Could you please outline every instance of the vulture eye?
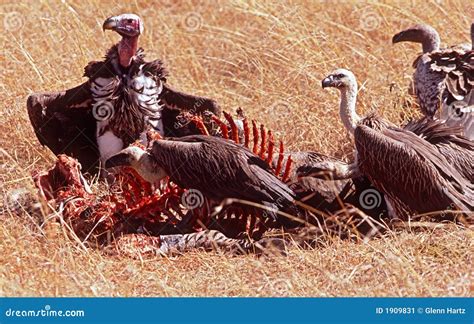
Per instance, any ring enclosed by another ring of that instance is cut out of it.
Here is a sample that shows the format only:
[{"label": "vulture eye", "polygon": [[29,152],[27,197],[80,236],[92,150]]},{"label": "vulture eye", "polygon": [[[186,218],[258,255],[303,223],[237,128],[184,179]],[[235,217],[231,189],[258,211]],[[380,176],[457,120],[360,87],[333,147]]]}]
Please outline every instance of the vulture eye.
[{"label": "vulture eye", "polygon": [[344,76],[344,74],[337,74],[336,77],[339,78],[343,78]]},{"label": "vulture eye", "polygon": [[130,23],[130,25],[133,21],[133,19],[127,19],[127,23]]}]

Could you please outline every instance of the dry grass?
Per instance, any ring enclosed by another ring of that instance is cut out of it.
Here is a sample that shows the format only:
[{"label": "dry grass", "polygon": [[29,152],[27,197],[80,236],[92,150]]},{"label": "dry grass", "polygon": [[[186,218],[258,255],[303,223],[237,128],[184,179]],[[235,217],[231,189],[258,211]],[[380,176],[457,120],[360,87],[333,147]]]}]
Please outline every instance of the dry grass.
[{"label": "dry grass", "polygon": [[[283,137],[291,149],[311,149],[338,156],[345,156],[350,150],[351,144],[338,120],[337,93],[320,89],[320,80],[335,67],[346,67],[354,71],[362,86],[359,99],[359,111],[366,112],[375,109],[394,122],[400,123],[416,113],[406,92],[411,72],[411,61],[420,49],[414,45],[390,45],[391,34],[416,22],[429,23],[439,30],[443,41],[453,44],[469,41],[468,28],[474,12],[472,4],[465,0],[364,2],[346,1],[289,1],[285,4],[277,4],[273,1],[192,1],[177,4],[173,1],[100,4],[98,0],[0,4],[0,14],[5,30],[0,36],[2,70],[0,74],[1,102],[0,138],[2,145],[14,161],[4,155],[0,157],[0,179],[4,194],[14,187],[31,186],[29,172],[50,165],[54,158],[46,149],[39,147],[27,119],[25,104],[28,93],[39,91],[65,89],[81,82],[82,69],[88,61],[102,57],[106,49],[118,39],[117,34],[101,32],[101,24],[105,17],[124,12],[136,12],[145,19],[145,33],[140,41],[150,59],[163,58],[171,71],[170,83],[181,90],[215,98],[228,111],[242,106],[249,116],[263,122]],[[291,250],[288,258],[258,259],[252,256],[232,258],[210,253],[191,253],[176,259],[151,259],[143,262],[106,256],[95,250],[84,252],[72,242],[63,238],[48,240],[35,234],[28,222],[7,214],[0,217],[0,295],[7,296],[183,296],[221,295],[268,296],[281,295],[314,296],[472,296],[472,232],[453,226],[415,233],[409,231],[393,232],[365,243],[334,240],[312,251]],[[198,19],[194,29],[193,19]]]}]

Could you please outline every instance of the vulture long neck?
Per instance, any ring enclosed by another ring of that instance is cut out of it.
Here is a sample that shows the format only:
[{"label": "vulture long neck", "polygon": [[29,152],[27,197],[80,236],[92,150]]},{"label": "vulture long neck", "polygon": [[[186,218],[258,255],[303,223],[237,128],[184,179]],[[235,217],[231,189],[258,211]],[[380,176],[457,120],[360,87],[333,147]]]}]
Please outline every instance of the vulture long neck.
[{"label": "vulture long neck", "polygon": [[123,37],[121,41],[118,43],[118,47],[119,61],[121,66],[125,68],[129,67],[132,62],[133,58],[136,54],[138,49],[138,36],[133,36],[135,37]]},{"label": "vulture long neck", "polygon": [[356,110],[356,103],[358,87],[356,82],[350,82],[349,85],[341,89],[340,112],[340,116],[343,123],[346,129],[352,134],[353,134],[358,123],[361,119],[361,117],[357,115]]},{"label": "vulture long neck", "polygon": [[435,29],[431,28],[427,28],[423,33],[421,41],[423,53],[427,53],[439,50],[440,46],[440,39],[439,35]]},{"label": "vulture long neck", "polygon": [[472,50],[474,50],[474,21],[471,25],[471,31],[470,29],[471,37]]}]

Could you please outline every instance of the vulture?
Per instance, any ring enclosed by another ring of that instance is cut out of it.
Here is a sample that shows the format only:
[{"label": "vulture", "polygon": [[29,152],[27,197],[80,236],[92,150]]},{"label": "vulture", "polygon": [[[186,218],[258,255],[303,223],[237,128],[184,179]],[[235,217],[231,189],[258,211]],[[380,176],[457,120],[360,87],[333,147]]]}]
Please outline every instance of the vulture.
[{"label": "vulture", "polygon": [[173,136],[176,131],[175,122],[176,116],[183,110],[189,110],[196,114],[207,110],[219,116],[221,110],[214,100],[181,93],[170,88],[166,82],[167,72],[161,60],[147,62],[144,58],[144,50],[138,47],[138,40],[143,31],[143,21],[135,14],[123,14],[118,16],[108,18],[103,24],[103,30],[114,30],[123,38],[108,50],[104,60],[91,62],[85,67],[84,75],[88,80],[77,87],[59,92],[34,93],[26,100],[29,117],[37,137],[42,145],[46,146],[55,154],[66,154],[78,159],[84,171],[93,174],[98,171],[100,163],[137,140],[146,141],[145,130],[153,129],[166,136]]},{"label": "vulture", "polygon": [[[373,114],[363,118],[359,117],[356,112],[357,81],[352,72],[344,69],[338,69],[322,80],[322,88],[335,87],[341,92],[340,115],[345,128],[354,136],[356,151],[355,162],[346,168],[331,169],[326,167],[326,170],[334,172],[334,178],[345,178],[366,176],[370,181],[384,196],[391,208],[392,216],[402,218],[407,215],[411,215],[451,210],[470,212],[474,211],[474,143],[462,137],[459,133],[459,129],[450,127],[439,121],[425,118],[418,122],[411,123],[402,129]],[[314,173],[307,169],[304,175],[316,175],[326,166],[314,168]]]},{"label": "vulture", "polygon": [[[387,207],[382,199],[377,206],[373,205],[368,207],[366,204],[361,203],[360,196],[365,191],[373,188],[372,184],[365,177],[361,177],[352,179],[333,179],[334,170],[345,170],[351,166],[342,160],[312,151],[302,151],[300,152],[293,152],[284,154],[291,156],[292,164],[287,183],[291,189],[296,193],[297,200],[327,214],[333,214],[343,209],[345,204],[351,204],[375,219],[379,219],[388,215]],[[308,173],[314,172],[316,168],[320,169],[319,177],[315,177],[307,176]],[[277,164],[277,156],[273,162],[273,169]],[[325,174],[323,170],[332,170]],[[313,221],[309,218],[309,222]]]},{"label": "vulture", "polygon": [[[166,176],[172,181],[183,188],[196,190],[213,202],[220,203],[229,198],[249,201],[267,206],[270,210],[270,214],[276,218],[280,216],[273,211],[279,210],[297,216],[298,211],[295,205],[295,193],[274,175],[266,162],[246,148],[230,140],[206,135],[192,135],[179,138],[158,140],[153,141],[147,150],[134,146],[130,146],[107,160],[105,164],[106,169],[121,166],[129,166],[133,168],[146,180],[151,183],[156,183]],[[282,220],[277,219],[278,223],[285,225],[292,223],[284,216]]]},{"label": "vulture", "polygon": [[[474,101],[472,97],[472,88],[474,84],[474,53],[472,45],[468,46],[464,44],[440,50],[440,38],[435,29],[427,25],[416,25],[394,35],[392,39],[393,44],[406,41],[421,43],[423,53],[417,57],[413,64],[415,70],[413,78],[415,92],[422,112],[429,117],[434,117],[439,109],[441,120],[446,120],[450,125],[463,127],[465,136],[470,139],[474,139],[474,124],[472,108]],[[471,26],[471,38],[474,38],[474,22]]]}]

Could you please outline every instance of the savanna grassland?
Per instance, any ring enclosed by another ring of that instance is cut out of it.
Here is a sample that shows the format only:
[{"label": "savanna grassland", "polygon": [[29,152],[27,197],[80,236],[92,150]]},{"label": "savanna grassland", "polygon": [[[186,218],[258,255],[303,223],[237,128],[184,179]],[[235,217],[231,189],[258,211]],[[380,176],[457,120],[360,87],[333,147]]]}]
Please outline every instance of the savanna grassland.
[{"label": "savanna grassland", "polygon": [[[203,1],[68,1],[2,1],[0,5],[0,91],[0,185],[3,196],[18,187],[32,188],[30,172],[50,166],[54,160],[53,154],[40,146],[29,123],[26,111],[26,97],[33,92],[59,90],[72,87],[82,82],[83,67],[90,61],[99,59],[120,37],[112,32],[102,33],[101,26],[106,17],[126,12],[138,13],[144,20],[145,30],[139,41],[150,59],[163,58],[170,72],[169,83],[179,90],[215,98],[224,110],[232,111],[241,106],[248,116],[261,122],[278,134],[290,150],[314,150],[350,160],[352,143],[344,130],[338,114],[338,93],[322,89],[320,84],[325,75],[339,67],[351,69],[357,75],[360,87],[358,109],[362,114],[375,110],[394,123],[401,123],[418,116],[416,105],[406,90],[412,74],[411,64],[421,47],[408,44],[391,45],[391,35],[415,23],[429,23],[439,31],[443,44],[450,45],[469,42],[469,27],[474,14],[473,3],[465,0],[391,1]],[[47,238],[39,234],[27,216],[19,217],[6,210],[0,217],[0,296],[473,296],[473,231],[454,225],[444,224],[426,229],[391,231],[381,237],[362,242],[329,239],[313,250],[291,249],[288,257],[258,258],[251,256],[230,257],[215,253],[194,252],[179,257],[141,260],[109,256],[96,249],[86,249],[64,236]]]}]

